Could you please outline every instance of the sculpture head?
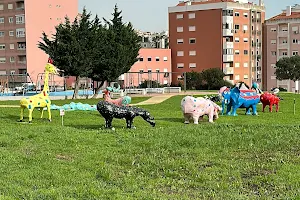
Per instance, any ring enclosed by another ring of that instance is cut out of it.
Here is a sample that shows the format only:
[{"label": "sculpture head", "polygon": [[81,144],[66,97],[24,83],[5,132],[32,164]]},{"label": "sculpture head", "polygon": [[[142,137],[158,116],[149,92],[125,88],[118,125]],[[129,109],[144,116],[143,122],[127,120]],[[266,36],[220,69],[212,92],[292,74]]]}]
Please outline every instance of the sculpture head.
[{"label": "sculpture head", "polygon": [[138,109],[137,116],[140,116],[146,121],[153,127],[155,127],[156,124],[154,120],[154,116],[153,118],[148,111],[140,108],[136,108]]},{"label": "sculpture head", "polygon": [[51,63],[47,63],[45,67],[45,72],[47,72],[51,74],[57,74],[58,72],[57,68],[52,64]]},{"label": "sculpture head", "polygon": [[230,102],[231,92],[230,88],[227,88],[221,93],[223,98],[224,98],[224,102],[225,104],[229,104]]}]

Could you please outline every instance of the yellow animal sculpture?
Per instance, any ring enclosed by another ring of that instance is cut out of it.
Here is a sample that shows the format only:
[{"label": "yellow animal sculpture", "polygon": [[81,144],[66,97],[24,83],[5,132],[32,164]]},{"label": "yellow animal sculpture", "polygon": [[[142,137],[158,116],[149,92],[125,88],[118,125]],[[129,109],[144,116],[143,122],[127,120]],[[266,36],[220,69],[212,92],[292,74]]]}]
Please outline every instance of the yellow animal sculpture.
[{"label": "yellow animal sculpture", "polygon": [[50,108],[51,102],[49,98],[49,87],[48,82],[49,78],[49,74],[56,74],[57,72],[57,68],[50,63],[47,63],[45,67],[45,74],[44,87],[42,92],[36,95],[32,96],[28,98],[24,98],[20,100],[20,105],[21,111],[20,118],[20,122],[22,122],[24,117],[24,109],[27,108],[29,112],[29,123],[33,122],[32,121],[32,113],[35,107],[36,108],[40,108],[41,116],[42,119],[43,117],[43,108],[47,107],[49,121],[51,121],[51,112]]}]

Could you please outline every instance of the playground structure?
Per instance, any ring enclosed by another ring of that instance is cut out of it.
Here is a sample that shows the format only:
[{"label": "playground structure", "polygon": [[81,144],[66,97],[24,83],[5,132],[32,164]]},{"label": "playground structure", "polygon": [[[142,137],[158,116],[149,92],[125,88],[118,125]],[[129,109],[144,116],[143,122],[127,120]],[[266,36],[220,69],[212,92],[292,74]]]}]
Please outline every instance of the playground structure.
[{"label": "playground structure", "polygon": [[22,122],[24,117],[24,112],[25,108],[27,108],[29,112],[29,123],[33,122],[32,121],[32,113],[35,107],[36,108],[40,108],[41,116],[42,119],[43,115],[43,108],[47,107],[49,121],[51,121],[51,111],[50,107],[51,105],[51,101],[49,97],[49,87],[48,82],[49,78],[49,74],[52,74],[57,73],[57,69],[51,64],[51,59],[49,59],[48,62],[45,67],[45,76],[44,85],[42,93],[38,94],[35,95],[28,98],[24,98],[20,100],[20,107],[21,111],[20,116],[20,122]]}]

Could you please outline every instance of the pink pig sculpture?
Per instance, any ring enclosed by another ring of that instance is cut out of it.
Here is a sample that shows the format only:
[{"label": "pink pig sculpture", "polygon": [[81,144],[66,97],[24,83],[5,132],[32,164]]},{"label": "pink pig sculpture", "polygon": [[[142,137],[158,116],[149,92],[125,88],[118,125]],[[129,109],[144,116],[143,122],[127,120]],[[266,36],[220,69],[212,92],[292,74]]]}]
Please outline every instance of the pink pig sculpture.
[{"label": "pink pig sculpture", "polygon": [[195,98],[191,96],[187,96],[182,99],[181,103],[181,107],[185,120],[184,124],[188,124],[191,118],[192,120],[193,118],[194,124],[198,124],[199,119],[203,119],[203,115],[208,115],[210,123],[214,123],[213,120],[218,118],[218,112],[222,110],[220,106],[208,99],[205,99],[201,97],[197,98]]}]

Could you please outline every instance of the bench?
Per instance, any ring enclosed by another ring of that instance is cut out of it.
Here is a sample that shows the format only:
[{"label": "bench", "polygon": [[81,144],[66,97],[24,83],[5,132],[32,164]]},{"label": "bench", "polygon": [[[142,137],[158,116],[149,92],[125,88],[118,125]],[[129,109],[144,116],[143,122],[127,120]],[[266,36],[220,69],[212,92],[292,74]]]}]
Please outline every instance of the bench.
[{"label": "bench", "polygon": [[146,88],[146,93],[159,93],[164,94],[164,88]]},{"label": "bench", "polygon": [[125,89],[125,93],[128,94],[139,94],[146,95],[147,94],[146,89],[134,88],[136,89]]},{"label": "bench", "polygon": [[181,87],[165,87],[163,88],[165,93],[181,93]]}]

